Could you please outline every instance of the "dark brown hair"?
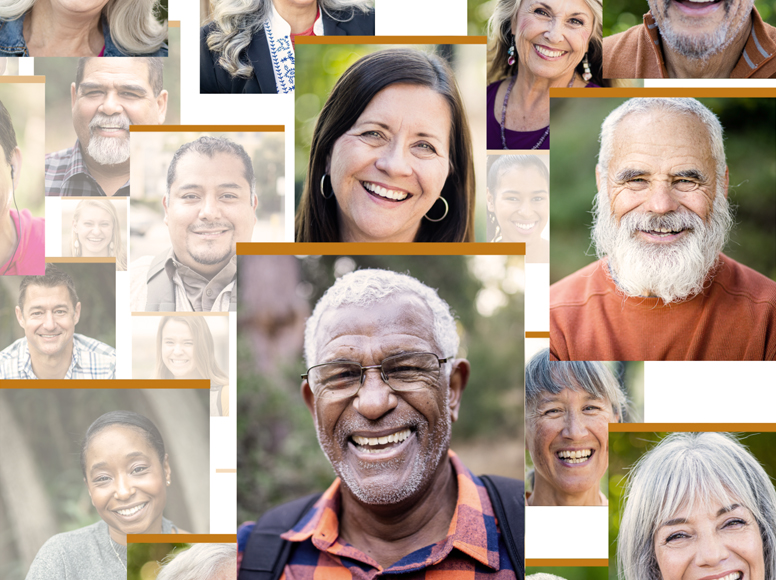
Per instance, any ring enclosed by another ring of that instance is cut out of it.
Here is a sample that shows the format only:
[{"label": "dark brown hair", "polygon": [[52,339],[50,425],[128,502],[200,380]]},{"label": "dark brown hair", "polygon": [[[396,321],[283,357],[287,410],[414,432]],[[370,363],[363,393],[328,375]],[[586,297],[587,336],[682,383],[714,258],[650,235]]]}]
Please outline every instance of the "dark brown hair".
[{"label": "dark brown hair", "polygon": [[449,154],[451,169],[441,193],[449,205],[448,215],[438,223],[422,220],[415,242],[453,242],[474,241],[473,225],[474,211],[474,171],[470,132],[463,104],[452,70],[446,62],[439,57],[416,50],[402,48],[379,51],[361,58],[342,75],[335,85],[318,118],[313,136],[305,186],[297,210],[295,222],[296,242],[341,242],[337,216],[335,195],[326,200],[319,190],[321,179],[326,171],[327,160],[337,139],[353,126],[368,105],[379,92],[392,84],[406,83],[430,88],[444,97],[450,106],[452,119]]},{"label": "dark brown hair", "polygon": [[15,132],[10,114],[1,101],[0,102],[0,146],[1,146],[6,160],[9,165],[11,164],[12,156],[14,151],[17,146],[17,141]]}]

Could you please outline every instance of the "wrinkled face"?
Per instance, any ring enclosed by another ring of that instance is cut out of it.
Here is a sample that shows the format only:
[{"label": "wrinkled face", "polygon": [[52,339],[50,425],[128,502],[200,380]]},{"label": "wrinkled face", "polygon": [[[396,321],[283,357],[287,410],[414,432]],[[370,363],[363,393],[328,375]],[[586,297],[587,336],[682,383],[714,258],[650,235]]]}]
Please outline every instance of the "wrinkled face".
[{"label": "wrinkled face", "polygon": [[734,40],[744,25],[748,23],[753,4],[753,0],[716,0],[712,2],[696,2],[692,0],[648,0],[651,12],[655,19],[663,39],[674,51],[685,57],[692,58],[705,59],[720,52]]},{"label": "wrinkled face", "polygon": [[196,368],[196,347],[189,325],[176,320],[169,320],[163,328],[162,333],[161,353],[164,364],[176,379],[192,378],[201,378]]},{"label": "wrinkled face", "polygon": [[536,418],[529,423],[526,434],[527,445],[535,467],[535,490],[547,485],[558,498],[567,495],[576,495],[598,489],[600,481],[608,466],[608,423],[616,419],[611,405],[608,401],[596,398],[584,391],[578,391],[567,388],[558,394],[546,393],[536,406]]},{"label": "wrinkled face", "polygon": [[170,476],[170,469],[166,456],[163,464],[142,430],[124,425],[113,425],[105,428],[91,439],[85,454],[86,484],[92,502],[101,517],[109,526],[112,534],[147,533],[161,533],[162,517],[166,502],[166,482]]},{"label": "wrinkled face", "polygon": [[175,179],[171,186],[169,202],[164,198],[165,222],[168,226],[175,255],[179,261],[204,275],[213,274],[221,270],[236,252],[236,242],[250,242],[256,220],[255,213],[256,202],[251,200],[250,184],[245,176],[245,168],[242,160],[237,156],[225,153],[217,153],[211,157],[191,151],[180,158],[177,165]]},{"label": "wrinkled face", "polygon": [[584,0],[524,0],[521,5],[512,26],[520,69],[527,70],[537,77],[553,79],[561,77],[570,78],[574,69],[582,60],[588,49],[588,42],[593,33],[594,17]]},{"label": "wrinkled face", "polygon": [[148,65],[143,60],[132,58],[112,58],[106,59],[95,58],[87,60],[82,81],[77,90],[73,82],[71,89],[73,124],[83,151],[99,165],[116,165],[129,161],[129,126],[133,124],[158,125],[164,122],[167,105],[167,92],[163,91],[156,97],[149,81]]},{"label": "wrinkled face", "polygon": [[656,295],[669,302],[685,298],[701,291],[705,279],[723,246],[732,223],[727,205],[727,172],[723,181],[718,179],[707,128],[695,116],[662,111],[628,114],[615,129],[613,143],[613,153],[606,175],[602,175],[600,167],[596,171],[599,195],[594,235],[599,253],[607,255],[618,284],[628,295],[640,296]]},{"label": "wrinkled face", "polygon": [[698,580],[710,578],[724,580],[765,580],[764,548],[759,526],[749,509],[739,505],[726,506],[716,500],[709,502],[711,510],[707,512],[706,507],[699,507],[691,512],[686,508],[682,509],[672,518],[657,529],[654,538],[655,555],[663,580]]},{"label": "wrinkled face", "polygon": [[502,242],[526,242],[539,240],[542,232],[547,223],[549,214],[549,185],[544,177],[536,169],[515,167],[507,170],[501,175],[495,192],[488,191],[488,209],[494,213],[502,234]]},{"label": "wrinkled face", "polygon": [[[429,484],[448,448],[452,422],[457,416],[457,395],[452,403],[444,370],[435,386],[417,391],[397,393],[383,382],[378,369],[366,371],[364,382],[354,397],[333,401],[308,391],[304,396],[314,418],[320,444],[345,486],[361,501],[368,504],[394,504],[413,496]],[[324,313],[316,334],[318,364],[338,360],[354,361],[364,366],[381,364],[386,357],[406,352],[433,352],[442,358],[448,353],[440,353],[432,335],[432,316],[427,306],[418,298],[406,294],[388,298],[367,307],[343,306]],[[303,382],[303,394],[308,383]]]},{"label": "wrinkled face", "polygon": [[[413,242],[424,215],[430,210],[440,196],[450,170],[449,148],[452,120],[450,107],[442,95],[426,87],[404,84],[394,84],[380,91],[372,100],[352,127],[335,142],[326,165],[338,207],[338,218],[342,241],[351,242],[379,241],[384,242]],[[440,201],[432,214],[432,218],[440,217],[445,209]]]},{"label": "wrinkled face", "polygon": [[96,207],[88,206],[80,211],[79,218],[73,222],[73,231],[77,237],[82,250],[82,255],[86,257],[95,256],[109,256],[108,247],[112,240],[113,232],[113,220],[111,214],[107,211]]},{"label": "wrinkled face", "polygon": [[74,329],[80,317],[81,303],[73,305],[67,287],[63,285],[50,288],[32,284],[26,287],[23,313],[17,305],[16,310],[17,320],[24,330],[31,353],[48,357],[69,356],[72,349]]}]

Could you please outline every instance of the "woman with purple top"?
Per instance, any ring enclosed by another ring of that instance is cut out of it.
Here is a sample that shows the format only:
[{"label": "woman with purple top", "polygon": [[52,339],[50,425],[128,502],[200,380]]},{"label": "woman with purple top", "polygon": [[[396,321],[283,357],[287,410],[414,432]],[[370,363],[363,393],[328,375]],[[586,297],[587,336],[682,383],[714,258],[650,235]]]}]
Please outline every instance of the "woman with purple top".
[{"label": "woman with purple top", "polygon": [[493,16],[489,20],[490,41],[487,98],[487,149],[549,149],[549,88],[574,88],[603,86],[602,73],[602,0],[498,0]]}]

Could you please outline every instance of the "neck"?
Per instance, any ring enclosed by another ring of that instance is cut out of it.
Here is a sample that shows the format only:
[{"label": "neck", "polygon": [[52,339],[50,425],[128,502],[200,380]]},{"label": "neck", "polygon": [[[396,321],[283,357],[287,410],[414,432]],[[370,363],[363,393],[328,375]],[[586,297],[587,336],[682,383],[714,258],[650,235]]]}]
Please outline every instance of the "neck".
[{"label": "neck", "polygon": [[705,59],[684,56],[675,52],[664,41],[662,44],[667,72],[669,78],[729,78],[743,51],[750,34],[752,23],[751,14],[741,27],[733,41],[715,54]]},{"label": "neck", "polygon": [[126,535],[119,531],[109,527],[109,534],[111,539],[116,543],[123,546],[127,546]]},{"label": "neck", "polygon": [[73,351],[73,339],[71,338],[70,343],[64,351],[53,355],[48,355],[30,350],[31,362],[34,374],[39,379],[64,379],[72,361]]},{"label": "neck", "polygon": [[443,540],[447,535],[457,503],[458,491],[455,475],[449,459],[446,455],[432,480],[424,491],[400,504],[382,505],[373,506],[360,503],[346,487],[342,486],[342,504],[340,516],[340,537],[377,561],[384,569],[422,546],[428,546]]},{"label": "neck", "polygon": [[49,0],[38,0],[24,19],[23,35],[31,56],[98,56],[104,45],[104,37],[100,26],[101,10],[75,14],[52,5]]},{"label": "neck", "polygon": [[229,262],[234,255],[233,253],[225,260],[214,265],[206,265],[198,263],[193,260],[189,260],[190,264],[179,259],[174,251],[173,253],[175,260],[196,272],[206,279],[211,280],[229,264]]},{"label": "neck", "polygon": [[539,506],[597,506],[602,505],[600,493],[597,486],[578,493],[568,493],[552,487],[548,484],[543,482],[541,478],[537,477],[535,481],[534,490],[530,497],[527,501],[528,505]]},{"label": "neck", "polygon": [[82,257],[109,257],[110,255],[107,247],[101,252],[90,252],[84,249],[82,249]]},{"label": "neck", "polygon": [[292,34],[298,34],[305,31],[314,25],[318,9],[317,2],[304,7],[289,6],[275,1],[275,8],[279,15],[290,25]]},{"label": "neck", "polygon": [[84,161],[91,175],[99,184],[107,196],[112,196],[130,179],[130,164],[129,159],[123,163],[115,165],[102,165],[93,160],[85,150],[84,146],[79,144]]},{"label": "neck", "polygon": [[10,211],[6,210],[5,214],[0,220],[0,245],[0,266],[12,259],[18,241],[16,226],[10,215]]}]

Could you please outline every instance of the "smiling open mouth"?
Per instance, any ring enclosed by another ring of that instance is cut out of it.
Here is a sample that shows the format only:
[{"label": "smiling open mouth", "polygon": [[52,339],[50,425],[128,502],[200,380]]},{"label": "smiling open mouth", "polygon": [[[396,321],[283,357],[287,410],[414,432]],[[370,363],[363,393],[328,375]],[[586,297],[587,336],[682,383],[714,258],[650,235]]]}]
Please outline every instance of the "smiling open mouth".
[{"label": "smiling open mouth", "polygon": [[743,572],[739,571],[736,571],[725,576],[717,579],[718,580],[742,580],[744,576]]},{"label": "smiling open mouth", "polygon": [[659,237],[668,237],[679,234],[686,231],[690,231],[685,228],[675,230],[666,228],[659,228],[651,230],[638,230],[646,234]]},{"label": "smiling open mouth", "polygon": [[411,429],[408,428],[389,435],[380,437],[367,437],[356,435],[352,435],[352,440],[359,451],[367,453],[378,453],[391,448],[397,447],[403,442],[409,438],[412,433]]},{"label": "smiling open mouth", "polygon": [[554,50],[538,45],[534,45],[534,49],[535,49],[537,53],[548,58],[557,58],[567,53],[566,51],[558,50]]},{"label": "smiling open mouth", "polygon": [[556,455],[563,463],[572,464],[577,464],[585,462],[589,460],[593,453],[593,449],[585,449],[583,450],[566,450],[557,452]]},{"label": "smiling open mouth", "polygon": [[361,182],[362,186],[371,193],[377,196],[394,201],[402,201],[412,196],[408,192],[388,189],[379,185],[369,182]]},{"label": "smiling open mouth", "polygon": [[533,229],[536,225],[539,222],[533,221],[535,222],[518,222],[512,221],[513,225],[519,229],[527,231]]},{"label": "smiling open mouth", "polygon": [[131,508],[119,510],[112,510],[116,513],[124,517],[130,517],[136,514],[144,508],[149,502],[144,503]]}]

